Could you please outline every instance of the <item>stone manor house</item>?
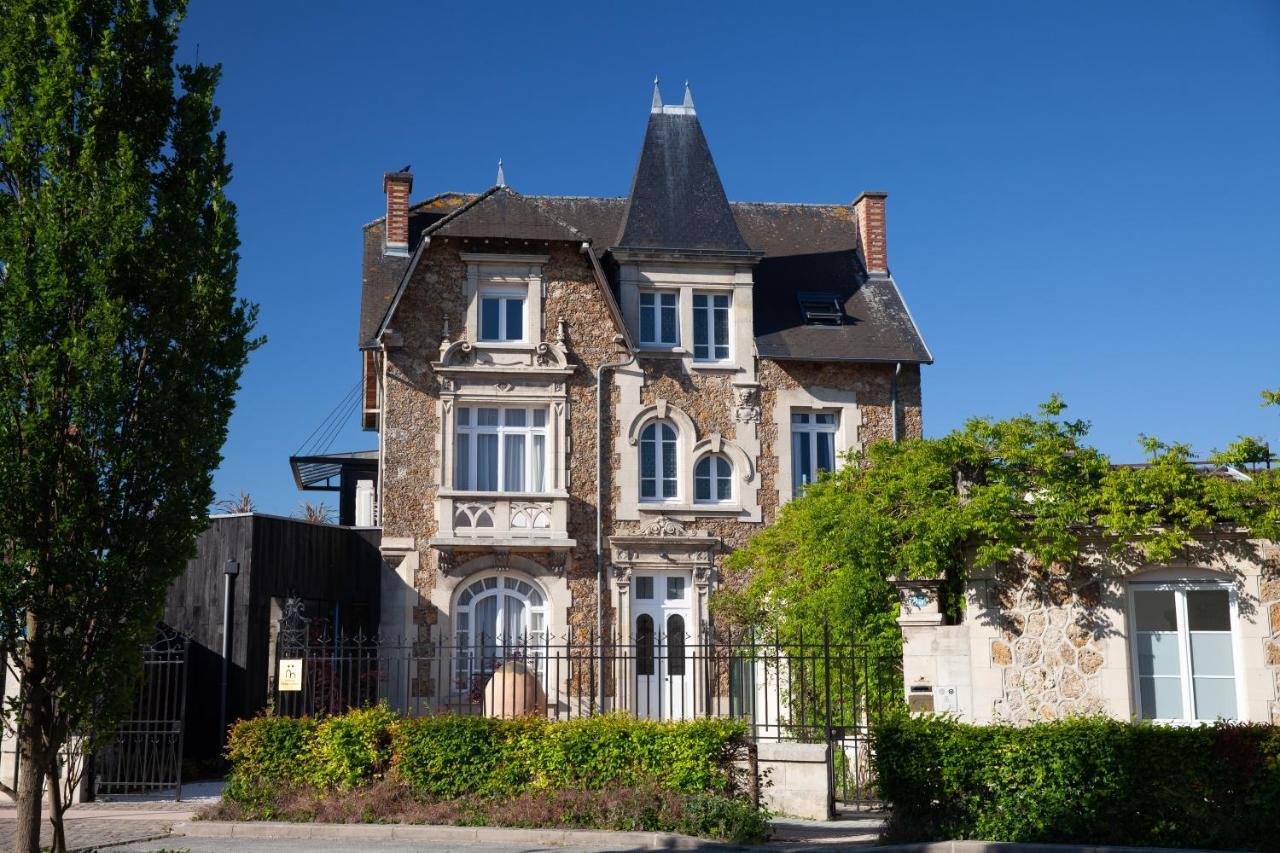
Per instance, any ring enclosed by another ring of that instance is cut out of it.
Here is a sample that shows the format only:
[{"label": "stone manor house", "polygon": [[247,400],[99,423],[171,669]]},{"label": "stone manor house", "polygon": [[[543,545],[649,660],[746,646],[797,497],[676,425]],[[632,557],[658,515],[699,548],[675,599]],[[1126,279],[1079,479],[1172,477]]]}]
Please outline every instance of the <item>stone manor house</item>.
[{"label": "stone manor house", "polygon": [[[364,426],[379,435],[376,505],[368,479],[360,487],[383,533],[382,635],[408,636],[422,648],[457,650],[452,678],[422,674],[408,688],[414,696],[446,701],[448,691],[464,690],[493,645],[605,636],[627,643],[700,636],[724,557],[846,451],[877,440],[921,434],[920,367],[933,361],[886,261],[885,192],[863,192],[851,201],[823,204],[729,202],[687,88],[682,105],[664,105],[656,88],[629,195],[619,198],[521,195],[502,179],[483,193],[441,192],[412,202],[413,174],[385,174],[386,215],[365,226],[359,343],[365,375]],[[677,656],[661,657],[639,680],[663,681]],[[669,701],[691,708],[693,699],[668,686]]]}]

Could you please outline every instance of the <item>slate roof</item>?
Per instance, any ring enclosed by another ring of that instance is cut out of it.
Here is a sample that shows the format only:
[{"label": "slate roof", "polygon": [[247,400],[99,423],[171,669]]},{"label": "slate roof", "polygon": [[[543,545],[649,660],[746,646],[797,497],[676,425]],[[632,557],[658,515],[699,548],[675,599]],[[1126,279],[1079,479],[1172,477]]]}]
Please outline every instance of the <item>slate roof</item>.
[{"label": "slate roof", "polygon": [[[607,256],[609,249],[744,255],[755,261],[754,324],[757,350],[762,358],[828,361],[932,363],[932,358],[892,277],[867,275],[860,259],[852,205],[728,202],[691,100],[681,109],[654,104],[629,197],[524,196],[498,185],[480,194],[444,193],[410,207],[410,248],[416,248],[424,235],[591,242],[594,254]],[[365,225],[360,345],[371,343],[410,265],[410,258],[383,255],[383,219]],[[806,325],[797,296],[799,292],[831,293],[844,308],[839,326]]]},{"label": "slate roof", "polygon": [[651,113],[619,232],[614,245],[621,248],[746,252],[750,250],[739,231],[698,119],[691,109],[676,108],[669,112],[656,109]]}]

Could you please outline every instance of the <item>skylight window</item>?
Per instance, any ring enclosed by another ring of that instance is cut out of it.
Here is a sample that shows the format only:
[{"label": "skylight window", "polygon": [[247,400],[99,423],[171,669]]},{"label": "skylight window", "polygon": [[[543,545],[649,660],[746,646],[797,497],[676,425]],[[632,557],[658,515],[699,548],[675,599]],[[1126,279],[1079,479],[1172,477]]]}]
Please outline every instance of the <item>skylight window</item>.
[{"label": "skylight window", "polygon": [[843,311],[839,301],[834,294],[818,292],[800,292],[797,297],[804,316],[805,323],[809,325],[816,325],[837,326],[842,325]]}]

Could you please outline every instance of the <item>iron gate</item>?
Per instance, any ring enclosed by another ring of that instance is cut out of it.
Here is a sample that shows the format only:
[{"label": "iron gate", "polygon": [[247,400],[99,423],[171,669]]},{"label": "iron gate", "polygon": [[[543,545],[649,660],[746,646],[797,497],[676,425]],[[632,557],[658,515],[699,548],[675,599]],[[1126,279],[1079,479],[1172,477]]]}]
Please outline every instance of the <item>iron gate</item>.
[{"label": "iron gate", "polygon": [[181,800],[183,739],[183,724],[185,711],[188,639],[183,635],[161,625],[154,640],[142,649],[142,672],[131,712],[119,726],[111,744],[94,756],[94,795],[121,795],[174,790],[176,799]]}]

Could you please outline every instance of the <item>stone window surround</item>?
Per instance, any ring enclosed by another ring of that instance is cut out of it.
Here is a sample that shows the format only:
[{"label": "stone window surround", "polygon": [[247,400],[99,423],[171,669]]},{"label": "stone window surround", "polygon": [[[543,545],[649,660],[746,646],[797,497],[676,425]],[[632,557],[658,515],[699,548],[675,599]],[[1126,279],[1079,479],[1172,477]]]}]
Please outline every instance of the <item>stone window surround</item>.
[{"label": "stone window surround", "polygon": [[777,429],[777,438],[774,449],[778,462],[776,481],[780,506],[795,497],[792,484],[792,444],[791,415],[793,409],[834,410],[838,412],[835,446],[837,465],[841,455],[848,451],[861,449],[859,434],[863,416],[857,404],[857,395],[855,390],[814,386],[805,388],[779,389],[776,393],[772,416]]},{"label": "stone window surround", "polygon": [[[698,516],[723,516],[738,517],[742,520],[758,520],[758,473],[752,459],[740,445],[716,433],[698,439],[696,425],[684,411],[661,399],[640,409],[632,415],[620,437],[621,469],[618,473],[619,495],[616,511],[618,520],[638,520],[642,512],[656,512]],[[677,500],[640,500],[640,436],[644,428],[654,421],[667,421],[675,427],[677,434]],[[707,454],[725,455],[733,463],[734,494],[732,501],[717,503],[694,502],[694,471],[697,461]]]},{"label": "stone window surround", "polygon": [[[466,338],[487,348],[526,347],[543,339],[546,325],[542,307],[543,288],[542,267],[549,260],[549,255],[534,255],[465,252],[460,255],[466,266]],[[523,339],[510,341],[479,341],[479,294],[490,286],[495,290],[510,293],[517,292],[523,288],[527,293],[525,300]]]},{"label": "stone window surround", "polygon": [[[1127,667],[1129,671],[1131,692],[1130,705],[1135,719],[1140,717],[1142,708],[1136,630],[1135,591],[1174,590],[1227,590],[1231,629],[1233,679],[1235,684],[1236,720],[1248,721],[1248,680],[1245,668],[1239,602],[1239,591],[1231,578],[1212,570],[1164,568],[1143,572],[1126,579],[1124,593],[1124,617],[1127,623]],[[1174,720],[1160,719],[1151,721],[1167,725],[1198,725],[1205,721],[1185,717]],[[1183,671],[1180,679],[1184,685],[1183,698],[1185,703],[1188,682],[1192,677],[1192,673]],[[1182,624],[1178,632],[1180,645],[1188,627]],[[1186,667],[1188,660],[1180,660],[1181,667]],[[1184,707],[1184,715],[1191,709]]]},{"label": "stone window surround", "polygon": [[[545,629],[551,643],[561,642],[568,629],[568,614],[573,599],[564,572],[553,571],[524,555],[496,551],[468,559],[450,570],[437,572],[428,599],[439,613],[435,639],[444,655],[451,655],[455,632],[454,607],[457,597],[473,580],[490,573],[507,574],[536,584],[545,596]],[[449,694],[457,695],[451,676]],[[455,668],[450,660],[448,671],[452,674]]]},{"label": "stone window surround", "polygon": [[[724,266],[717,264],[655,264],[642,266],[625,262],[620,271],[621,308],[633,340],[639,342],[639,292],[678,292],[677,327],[679,341],[676,346],[636,344],[637,353],[642,356],[665,356],[681,358],[687,370],[711,373],[745,373],[754,378],[753,315],[753,275],[749,265]],[[695,294],[730,295],[729,359],[697,362],[693,354],[693,298]]]}]

